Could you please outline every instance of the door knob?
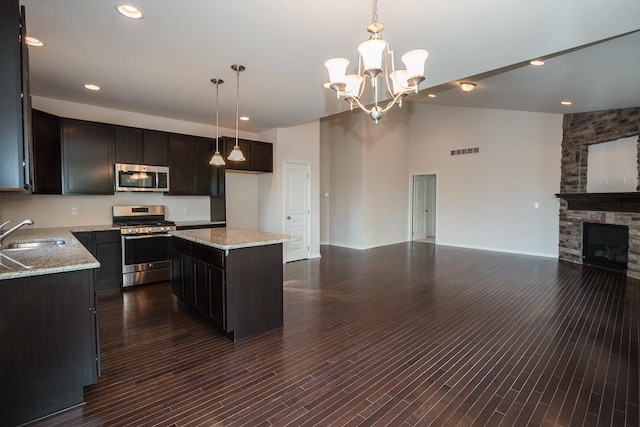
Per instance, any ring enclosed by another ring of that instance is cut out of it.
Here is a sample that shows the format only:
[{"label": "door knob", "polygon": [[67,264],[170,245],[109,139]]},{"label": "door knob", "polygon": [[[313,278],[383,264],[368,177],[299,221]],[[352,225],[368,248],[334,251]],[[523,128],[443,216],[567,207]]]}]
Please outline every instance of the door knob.
[{"label": "door knob", "polygon": [[291,216],[287,216],[286,220],[287,219],[290,220],[291,218]]}]

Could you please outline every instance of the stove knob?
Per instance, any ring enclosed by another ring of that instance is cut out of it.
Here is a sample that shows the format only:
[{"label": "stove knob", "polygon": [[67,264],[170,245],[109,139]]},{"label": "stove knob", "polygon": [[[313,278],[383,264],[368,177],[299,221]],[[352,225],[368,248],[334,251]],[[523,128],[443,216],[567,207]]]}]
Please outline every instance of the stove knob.
[{"label": "stove knob", "polygon": [[133,232],[138,233],[140,233],[140,229],[136,228]]}]

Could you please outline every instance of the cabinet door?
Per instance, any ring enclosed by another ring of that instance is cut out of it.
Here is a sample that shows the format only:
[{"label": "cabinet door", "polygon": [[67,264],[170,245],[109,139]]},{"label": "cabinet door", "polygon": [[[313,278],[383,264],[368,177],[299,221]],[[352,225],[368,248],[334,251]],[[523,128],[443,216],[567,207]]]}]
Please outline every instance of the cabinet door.
[{"label": "cabinet door", "polygon": [[143,163],[143,134],[142,129],[120,126],[115,126],[115,163],[122,163],[139,164]]},{"label": "cabinet door", "polygon": [[193,266],[194,269],[193,274],[195,286],[194,307],[199,313],[206,316],[209,310],[208,304],[209,304],[208,292],[209,284],[209,270],[208,265],[204,262],[194,259]]},{"label": "cabinet door", "polygon": [[225,273],[223,269],[208,265],[209,287],[209,308],[208,317],[212,324],[221,330],[226,331],[227,324],[226,323],[226,294]]},{"label": "cabinet door", "polygon": [[171,251],[171,286],[173,294],[177,296],[180,300],[182,297],[183,280],[182,265],[182,255],[177,252]]},{"label": "cabinet door", "polygon": [[193,258],[186,256],[182,256],[181,263],[181,268],[183,276],[182,287],[182,299],[187,306],[194,307],[195,299],[195,284],[193,272],[194,271]]},{"label": "cabinet door", "polygon": [[250,168],[252,171],[267,172],[273,172],[273,144],[259,141],[251,141],[251,149]]},{"label": "cabinet door", "polygon": [[32,193],[39,194],[62,194],[62,167],[61,150],[60,117],[36,110],[32,110],[32,130],[33,152],[32,164],[33,176],[33,182]]},{"label": "cabinet door", "polygon": [[111,290],[120,289],[122,285],[122,263],[121,236],[119,231],[98,231],[94,233],[95,243],[95,255],[101,265],[97,275],[97,289],[99,292]]},{"label": "cabinet door", "polygon": [[170,194],[185,195],[194,194],[195,187],[194,168],[194,146],[193,137],[186,135],[171,134],[169,138],[170,156]]},{"label": "cabinet door", "polygon": [[167,133],[153,130],[143,130],[143,143],[144,147],[143,152],[144,154],[143,163],[148,165],[165,166],[169,166],[169,136]]},{"label": "cabinet door", "polygon": [[[19,2],[15,0],[3,0],[0,4],[0,52],[2,52],[0,64],[0,116],[0,191],[23,191],[24,180],[23,159],[25,159],[23,130],[22,83],[20,29],[20,15]],[[24,98],[29,98],[27,93]]]},{"label": "cabinet door", "polygon": [[69,119],[62,119],[63,166],[63,190],[65,194],[114,194],[114,132],[113,125]]},{"label": "cabinet door", "polygon": [[195,185],[195,195],[206,195],[208,196],[212,194],[212,174],[214,171],[215,166],[210,165],[209,161],[214,151],[215,140],[213,139],[200,137],[194,137],[194,163]]},{"label": "cabinet door", "polygon": [[228,157],[235,145],[235,138],[224,137],[225,143],[225,154],[224,156],[226,164],[226,168],[229,170],[249,170],[250,166],[251,150],[251,143],[249,140],[239,139],[238,144],[243,154],[246,159],[245,161],[232,161],[228,160]]}]

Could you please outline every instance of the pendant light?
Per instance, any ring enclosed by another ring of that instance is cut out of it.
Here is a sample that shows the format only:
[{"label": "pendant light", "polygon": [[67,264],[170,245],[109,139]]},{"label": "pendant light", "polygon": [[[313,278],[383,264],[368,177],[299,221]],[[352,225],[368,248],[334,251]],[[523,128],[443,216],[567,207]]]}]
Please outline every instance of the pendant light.
[{"label": "pendant light", "polygon": [[210,165],[221,166],[225,165],[225,162],[219,151],[218,140],[219,142],[219,102],[218,98],[219,90],[219,85],[224,83],[224,81],[220,79],[215,78],[210,81],[216,85],[216,149],[214,154],[211,158],[209,162]]},{"label": "pendant light", "polygon": [[246,160],[239,146],[238,138],[239,116],[239,77],[240,73],[246,69],[243,65],[234,64],[230,67],[237,73],[236,104],[236,116],[235,139],[235,145],[232,151],[228,156],[228,160],[233,161],[244,161]]}]

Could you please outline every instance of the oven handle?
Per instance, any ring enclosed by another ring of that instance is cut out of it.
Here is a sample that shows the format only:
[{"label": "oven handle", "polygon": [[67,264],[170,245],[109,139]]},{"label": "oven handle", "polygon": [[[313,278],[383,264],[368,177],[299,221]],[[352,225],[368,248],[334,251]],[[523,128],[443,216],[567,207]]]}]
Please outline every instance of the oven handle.
[{"label": "oven handle", "polygon": [[122,236],[124,240],[131,240],[144,239],[161,237],[162,238],[168,238],[172,236],[169,234],[150,234],[148,235],[137,235],[133,236],[129,235],[124,235]]}]

